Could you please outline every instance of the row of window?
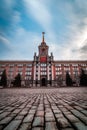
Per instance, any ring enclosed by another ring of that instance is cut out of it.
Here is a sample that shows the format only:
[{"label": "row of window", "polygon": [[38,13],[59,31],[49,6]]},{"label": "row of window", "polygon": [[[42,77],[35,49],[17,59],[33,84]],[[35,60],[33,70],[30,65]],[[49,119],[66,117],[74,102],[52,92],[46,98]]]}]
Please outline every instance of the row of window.
[{"label": "row of window", "polygon": [[[14,63],[16,64],[11,64],[5,63],[7,64],[0,64],[0,67],[4,67],[8,65],[8,66],[13,67],[16,65],[17,66],[21,67],[25,65],[26,66],[31,67],[33,65],[31,64],[24,64],[26,63],[22,64],[20,64]],[[65,65],[63,66],[68,66],[73,65],[71,66],[76,66],[80,65],[81,66],[87,66],[87,64],[55,64],[55,66],[60,66]],[[43,63],[44,64],[37,64],[37,66],[41,65],[42,66],[47,66],[47,64]],[[52,65],[50,64],[48,65],[50,66]]]},{"label": "row of window", "polygon": [[[81,73],[77,72],[73,72],[73,75],[79,75]],[[56,75],[61,75],[63,73],[61,72],[56,72]],[[64,72],[64,75],[66,75],[66,72]],[[71,74],[71,72],[67,72],[70,74]]]},{"label": "row of window", "polygon": [[12,67],[16,66],[21,67],[25,65],[26,66],[32,67],[31,66],[33,65],[31,64],[18,64],[14,63],[16,64],[0,64],[0,67],[4,67],[7,66]]},{"label": "row of window", "polygon": [[84,67],[87,66],[87,64],[59,64],[55,64],[55,66],[59,67],[63,65],[63,66],[68,67],[66,66],[71,66],[72,65],[73,67],[84,66]]}]

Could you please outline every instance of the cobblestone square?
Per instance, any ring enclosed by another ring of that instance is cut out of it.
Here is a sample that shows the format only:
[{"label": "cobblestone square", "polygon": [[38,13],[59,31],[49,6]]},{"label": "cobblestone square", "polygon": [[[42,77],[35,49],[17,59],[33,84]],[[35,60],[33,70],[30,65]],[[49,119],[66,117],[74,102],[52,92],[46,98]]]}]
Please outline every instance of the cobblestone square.
[{"label": "cobblestone square", "polygon": [[63,88],[16,88],[0,89],[0,130],[87,130],[87,87],[67,87]]}]

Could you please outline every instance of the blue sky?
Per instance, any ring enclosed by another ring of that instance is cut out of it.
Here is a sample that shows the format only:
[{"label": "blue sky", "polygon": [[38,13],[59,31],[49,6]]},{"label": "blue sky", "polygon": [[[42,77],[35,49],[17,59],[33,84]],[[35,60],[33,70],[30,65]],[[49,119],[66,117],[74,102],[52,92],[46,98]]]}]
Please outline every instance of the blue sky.
[{"label": "blue sky", "polygon": [[0,60],[33,60],[34,51],[35,53],[36,51],[38,55],[38,46],[41,42],[42,38],[42,33],[44,30],[45,34],[45,40],[47,44],[48,46],[49,44],[49,55],[51,51],[52,53],[53,51],[54,59],[57,60],[87,60],[87,0],[81,1],[83,0],[0,0]]}]

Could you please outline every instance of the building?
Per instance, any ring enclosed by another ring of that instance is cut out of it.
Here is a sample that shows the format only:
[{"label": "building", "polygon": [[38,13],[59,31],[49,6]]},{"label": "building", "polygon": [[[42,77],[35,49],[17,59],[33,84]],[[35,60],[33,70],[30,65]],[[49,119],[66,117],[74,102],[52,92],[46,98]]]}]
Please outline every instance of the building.
[{"label": "building", "polygon": [[59,86],[57,85],[65,86],[66,84],[65,85],[66,75],[67,70],[68,72],[71,76],[73,80],[78,86],[79,82],[79,79],[81,68],[85,70],[86,74],[87,72],[87,61],[55,61],[52,52],[49,56],[49,48],[46,43],[44,39],[44,31],[42,34],[42,41],[40,45],[39,44],[38,49],[39,51],[38,56],[35,52],[33,61],[0,61],[0,76],[5,68],[6,70],[8,82],[8,85],[11,85],[11,83],[14,79],[17,74],[20,73],[21,75],[22,83],[21,81],[22,86]]}]

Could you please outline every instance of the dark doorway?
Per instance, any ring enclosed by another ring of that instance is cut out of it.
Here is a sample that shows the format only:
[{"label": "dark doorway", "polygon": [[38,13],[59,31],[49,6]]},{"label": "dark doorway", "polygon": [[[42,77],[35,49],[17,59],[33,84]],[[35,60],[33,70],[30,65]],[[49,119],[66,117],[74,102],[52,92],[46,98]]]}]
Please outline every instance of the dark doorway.
[{"label": "dark doorway", "polygon": [[41,82],[41,86],[46,86],[46,78],[42,78]]}]

